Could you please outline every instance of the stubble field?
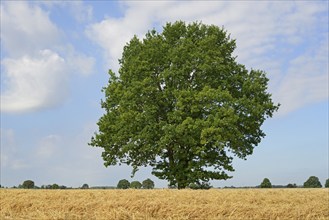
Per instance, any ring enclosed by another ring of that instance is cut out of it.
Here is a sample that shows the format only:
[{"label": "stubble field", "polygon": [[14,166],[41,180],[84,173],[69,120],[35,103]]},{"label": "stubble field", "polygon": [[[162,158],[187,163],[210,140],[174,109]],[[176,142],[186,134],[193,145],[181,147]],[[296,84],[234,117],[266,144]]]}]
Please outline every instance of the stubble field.
[{"label": "stubble field", "polygon": [[230,219],[228,220],[247,219],[299,219],[318,219],[320,220],[329,219],[329,189],[226,189],[196,190],[124,190],[33,190],[1,189],[0,194],[1,198],[0,203],[0,219],[39,219],[66,219],[70,220],[77,219],[146,219],[150,220],[159,219],[166,219],[170,220],[177,219]]}]

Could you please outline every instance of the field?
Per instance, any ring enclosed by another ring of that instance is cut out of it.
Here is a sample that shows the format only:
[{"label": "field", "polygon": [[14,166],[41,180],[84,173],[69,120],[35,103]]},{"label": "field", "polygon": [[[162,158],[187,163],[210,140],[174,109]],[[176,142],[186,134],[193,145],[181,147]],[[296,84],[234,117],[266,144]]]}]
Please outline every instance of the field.
[{"label": "field", "polygon": [[181,190],[93,190],[34,190],[0,189],[0,220],[15,219],[65,219],[69,220],[74,219],[146,219],[150,220],[157,219],[230,219],[228,220],[247,219],[294,219],[298,220],[307,219],[329,219],[329,189],[213,189],[205,191]]}]

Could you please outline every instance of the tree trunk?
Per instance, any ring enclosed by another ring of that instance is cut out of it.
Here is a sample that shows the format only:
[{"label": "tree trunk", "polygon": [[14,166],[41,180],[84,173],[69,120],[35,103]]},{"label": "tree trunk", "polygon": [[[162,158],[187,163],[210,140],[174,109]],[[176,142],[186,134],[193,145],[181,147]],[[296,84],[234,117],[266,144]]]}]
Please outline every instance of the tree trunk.
[{"label": "tree trunk", "polygon": [[178,186],[178,189],[185,189],[188,185],[189,184],[188,181],[186,170],[188,166],[188,161],[185,157],[184,159],[180,160],[178,165],[180,169],[180,170],[177,174],[177,178],[176,178]]},{"label": "tree trunk", "polygon": [[[188,161],[187,159],[181,160],[176,163],[175,164],[174,157],[174,153],[172,149],[173,148],[168,147],[167,150],[169,162],[169,168],[172,172],[173,171],[175,170],[174,177],[175,175],[175,180],[177,184],[178,189],[185,189],[188,185],[187,180],[187,176],[185,176],[184,170],[186,169],[188,165]],[[177,171],[177,166],[180,170]]]}]

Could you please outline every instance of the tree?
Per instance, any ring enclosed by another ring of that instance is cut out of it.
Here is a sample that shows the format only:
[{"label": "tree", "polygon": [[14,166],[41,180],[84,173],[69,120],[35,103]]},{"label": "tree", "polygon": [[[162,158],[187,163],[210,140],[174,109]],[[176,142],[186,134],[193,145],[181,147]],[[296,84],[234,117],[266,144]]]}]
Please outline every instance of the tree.
[{"label": "tree", "polygon": [[133,181],[132,183],[131,181],[130,188],[136,189],[140,189],[142,186],[142,184],[138,181]]},{"label": "tree", "polygon": [[297,188],[297,186],[294,182],[294,184],[289,183],[287,186],[287,188]]},{"label": "tree", "polygon": [[81,188],[84,189],[89,189],[89,185],[87,184],[83,184]]},{"label": "tree", "polygon": [[321,188],[322,186],[318,178],[319,177],[313,176],[312,176],[305,182],[304,183],[304,188]]},{"label": "tree", "polygon": [[269,179],[268,178],[264,178],[263,182],[261,183],[260,188],[272,188],[272,185]]},{"label": "tree", "polygon": [[254,147],[258,145],[265,134],[261,129],[263,122],[279,108],[272,102],[271,95],[267,91],[268,79],[265,72],[258,70],[247,70],[244,65],[237,63],[233,52],[236,47],[235,41],[230,38],[226,31],[216,26],[197,23],[186,24],[181,22],[166,23],[162,33],[158,33],[154,30],[148,32],[142,41],[135,36],[124,48],[118,76],[109,69],[109,83],[103,90],[106,98],[100,103],[105,113],[99,120],[98,124],[99,130],[91,139],[90,146],[103,148],[102,156],[106,166],[125,164],[133,166],[132,175],[142,166],[153,166],[152,174],[159,178],[168,180],[170,185],[177,185],[179,189],[187,187],[189,184],[203,181],[207,182],[211,179],[224,179],[232,178],[225,171],[234,171],[232,165],[233,155],[243,159],[253,153]]},{"label": "tree", "polygon": [[64,185],[59,186],[60,189],[66,189],[68,188]]},{"label": "tree", "polygon": [[46,189],[52,189],[52,185],[48,184],[50,185],[46,185],[45,188]]},{"label": "tree", "polygon": [[130,182],[128,180],[124,179],[123,179],[119,181],[117,185],[117,188],[120,189],[126,189],[130,188]]},{"label": "tree", "polygon": [[153,189],[155,185],[154,186],[154,182],[150,179],[149,178],[145,180],[142,182],[142,188],[145,189]]},{"label": "tree", "polygon": [[329,179],[327,179],[325,183],[325,188],[329,188]]},{"label": "tree", "polygon": [[33,181],[31,180],[26,180],[26,182],[25,180],[21,186],[21,188],[27,189],[31,189],[34,188],[34,184],[35,185]]},{"label": "tree", "polygon": [[191,183],[189,186],[190,189],[208,189],[212,188],[212,187],[209,182],[204,182],[200,183],[196,184],[198,183]]},{"label": "tree", "polygon": [[51,187],[51,189],[59,189],[60,188],[58,184],[54,183]]}]

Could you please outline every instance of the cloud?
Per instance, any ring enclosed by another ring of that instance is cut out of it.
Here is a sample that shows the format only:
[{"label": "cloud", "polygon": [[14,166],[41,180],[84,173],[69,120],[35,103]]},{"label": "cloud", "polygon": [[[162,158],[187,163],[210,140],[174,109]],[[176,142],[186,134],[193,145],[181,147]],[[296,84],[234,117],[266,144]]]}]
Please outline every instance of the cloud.
[{"label": "cloud", "polygon": [[290,61],[290,64],[286,74],[282,79],[282,82],[278,86],[274,95],[274,99],[281,102],[282,106],[279,112],[282,116],[294,110],[313,103],[327,100],[329,92],[328,87],[329,78],[328,74],[329,70],[328,65],[328,41],[323,41],[319,46],[310,50]]},{"label": "cloud", "polygon": [[79,22],[86,22],[91,20],[93,16],[93,9],[92,7],[85,4],[81,1],[71,1],[67,2],[64,2],[69,5],[71,13],[72,13],[75,19]]},{"label": "cloud", "polygon": [[10,57],[18,57],[23,56],[27,53],[30,53],[40,49],[49,48],[50,45],[55,45],[59,43],[61,35],[61,33],[57,27],[51,21],[48,14],[39,7],[35,5],[33,6],[24,1],[16,1],[14,2],[6,2],[1,5],[1,44]]},{"label": "cloud", "polygon": [[[245,64],[247,68],[262,69],[269,73],[270,83],[270,91],[274,94],[275,100],[283,105],[281,114],[287,114],[306,105],[323,100],[328,97],[327,87],[321,82],[321,89],[314,90],[318,82],[327,79],[327,72],[321,70],[326,70],[328,61],[318,60],[319,56],[312,57],[311,52],[307,47],[320,48],[328,48],[327,31],[327,8],[325,2],[284,2],[286,3],[264,1],[260,2],[237,2],[213,1],[205,3],[200,1],[187,2],[183,1],[157,2],[123,2],[125,9],[121,18],[106,18],[99,22],[89,25],[86,31],[87,36],[98,45],[103,48],[104,54],[110,68],[117,72],[119,68],[118,60],[121,56],[124,46],[135,34],[141,38],[149,29],[162,25],[169,21],[183,20],[189,22],[196,21],[225,27],[237,42],[237,48],[236,53],[238,62]],[[298,79],[293,77],[299,69],[304,72],[298,75]],[[307,62],[295,64],[300,58]],[[319,67],[307,72],[305,70],[313,67]],[[309,94],[306,101],[304,97],[305,92]],[[328,53],[323,56],[328,60]],[[319,71],[314,76],[313,71]],[[311,84],[305,83],[311,80]]]},{"label": "cloud", "polygon": [[95,58],[88,56],[79,52],[75,51],[73,47],[69,47],[65,48],[67,60],[66,64],[69,71],[73,73],[77,73],[77,75],[85,76],[85,77],[90,75],[93,74],[94,70],[95,62],[96,62]]},{"label": "cloud", "polygon": [[36,57],[24,56],[18,59],[5,58],[2,62],[5,77],[4,82],[4,91],[1,95],[1,111],[6,112],[20,112],[33,111],[37,109],[53,107],[61,103],[67,94],[65,64],[64,59],[52,51],[48,50],[41,50]]},{"label": "cloud", "polygon": [[[52,108],[64,103],[69,94],[70,81],[69,80],[72,73],[77,73],[81,76],[88,76],[93,72],[95,59],[78,51],[69,43],[64,41],[66,33],[58,28],[51,20],[49,14],[51,13],[46,11],[37,2],[14,1],[1,3],[1,45],[4,49],[4,55],[1,59],[1,111],[7,113],[22,113],[41,110],[48,108]],[[88,16],[92,16],[92,10],[87,6],[81,3],[76,2],[68,5],[74,11],[73,15],[77,15],[88,10]]]},{"label": "cloud", "polygon": [[132,18],[127,19],[123,19],[109,18],[98,23],[94,24],[90,26],[86,29],[86,33],[89,38],[101,46],[104,50],[105,59],[109,61],[108,65],[116,71],[119,69],[118,60],[121,56],[123,49],[122,49],[126,42],[128,42],[135,34],[137,35],[143,33],[148,30],[146,25],[142,28],[134,23],[129,19],[137,20],[142,24],[141,20],[146,20],[142,17],[135,16],[132,14]]}]

